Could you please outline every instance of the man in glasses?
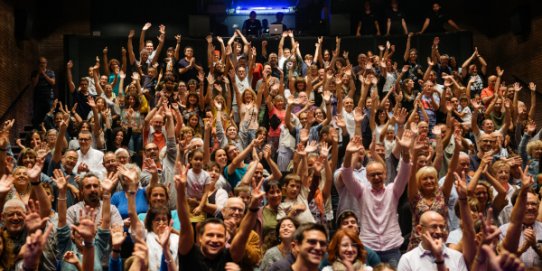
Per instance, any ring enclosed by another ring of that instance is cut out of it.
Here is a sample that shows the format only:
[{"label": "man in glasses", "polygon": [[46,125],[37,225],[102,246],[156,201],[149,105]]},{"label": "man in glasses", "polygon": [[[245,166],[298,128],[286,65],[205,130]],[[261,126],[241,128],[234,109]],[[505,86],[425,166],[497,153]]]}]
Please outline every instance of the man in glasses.
[{"label": "man in glasses", "polygon": [[77,163],[75,166],[75,173],[79,174],[91,172],[97,175],[101,180],[105,176],[106,170],[103,164],[104,153],[92,147],[92,136],[90,131],[81,131],[78,136],[78,141],[81,148],[77,151],[78,157]]},{"label": "man in glasses", "polygon": [[399,262],[398,270],[451,270],[466,271],[467,267],[462,254],[456,250],[450,249],[444,245],[448,235],[448,229],[445,217],[434,211],[426,211],[420,218],[420,223],[415,227],[422,237],[422,241],[418,246],[402,256]]},{"label": "man in glasses", "polygon": [[296,231],[294,235],[294,240],[292,243],[292,252],[297,255],[295,262],[291,265],[289,270],[297,271],[300,270],[318,271],[321,260],[322,261],[327,250],[327,239],[328,235],[324,226],[320,224],[312,223],[308,223],[300,226]]}]

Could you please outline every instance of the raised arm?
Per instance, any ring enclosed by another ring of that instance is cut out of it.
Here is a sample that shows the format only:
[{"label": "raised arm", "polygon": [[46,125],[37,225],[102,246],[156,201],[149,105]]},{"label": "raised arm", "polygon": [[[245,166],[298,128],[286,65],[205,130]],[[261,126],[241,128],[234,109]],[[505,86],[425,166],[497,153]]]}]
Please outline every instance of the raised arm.
[{"label": "raised arm", "polygon": [[68,88],[70,92],[70,93],[74,93],[76,89],[76,87],[73,81],[73,77],[72,72],[73,64],[72,60],[69,60],[66,67],[67,79]]},{"label": "raised arm", "polygon": [[405,51],[403,58],[403,59],[406,63],[409,59],[410,55],[411,43],[411,39],[413,35],[413,33],[408,33],[407,38],[406,44]]},{"label": "raised arm", "polygon": [[[139,47],[139,51],[143,50],[145,47],[145,35],[146,31],[153,25],[149,22],[147,22],[142,28],[140,36]],[[153,52],[147,52],[150,54]]]},{"label": "raised arm", "polygon": [[535,111],[536,103],[536,84],[535,84],[532,82],[529,83],[530,95],[530,108],[528,112],[528,118],[533,120]]},{"label": "raised arm", "polygon": [[525,214],[527,198],[527,194],[532,183],[533,183],[532,176],[528,176],[524,171],[522,178],[522,184],[510,217],[510,222],[508,229],[504,238],[502,242],[502,247],[508,251],[512,253],[517,253],[522,230],[522,225]]},{"label": "raised arm", "polygon": [[234,262],[239,262],[243,257],[245,253],[246,249],[246,245],[249,237],[252,230],[255,226],[262,199],[265,193],[261,191],[261,187],[263,183],[263,178],[258,185],[252,190],[251,200],[248,206],[248,211],[241,222],[238,230],[231,243],[230,250],[230,254]]},{"label": "raised arm", "polygon": [[110,74],[111,73],[109,65],[108,54],[108,47],[106,46],[103,50],[103,59],[104,73],[108,78]]},{"label": "raised arm", "polygon": [[467,194],[465,173],[462,174],[462,176],[454,172],[455,180],[456,178],[455,184],[458,195],[458,202],[460,210],[461,228],[463,233],[461,241],[463,245],[462,247],[462,251],[467,266],[471,266],[472,263],[476,254],[476,233],[474,227],[474,222],[472,217],[470,208],[468,204],[468,199]]},{"label": "raised arm", "polygon": [[245,149],[234,158],[228,167],[228,172],[226,172],[230,175],[234,173],[235,169],[237,169],[241,163],[252,151],[252,147],[253,149],[255,145],[260,145],[263,141],[263,137],[259,137],[255,138]]},{"label": "raised arm", "polygon": [[362,146],[361,137],[355,136],[348,144],[346,150],[345,156],[343,161],[343,165],[342,178],[344,184],[349,191],[354,194],[355,197],[359,199],[362,195],[364,187],[360,182],[354,179],[352,167],[352,156],[356,153],[358,153]]},{"label": "raised arm", "polygon": [[[158,45],[154,56],[151,62],[151,66],[158,62],[160,55],[160,54],[164,46],[166,35],[166,28],[164,25],[160,25],[159,30],[160,28],[160,34],[158,37],[159,44]],[[150,51],[149,54],[151,53]]]},{"label": "raised arm", "polygon": [[[190,225],[190,215],[186,196],[187,176],[188,168],[183,165],[179,162],[177,162],[176,169],[177,173],[174,177],[175,183],[175,187],[177,191],[177,209],[181,225]],[[186,255],[192,248],[194,244],[194,232],[193,227],[189,226],[184,226],[186,227],[181,227],[178,248],[178,253],[181,255]]]},{"label": "raised arm", "polygon": [[451,193],[454,181],[454,172],[457,167],[460,153],[462,145],[462,138],[460,129],[456,128],[454,135],[454,152],[452,156],[444,182],[441,189],[445,199],[448,199]]}]

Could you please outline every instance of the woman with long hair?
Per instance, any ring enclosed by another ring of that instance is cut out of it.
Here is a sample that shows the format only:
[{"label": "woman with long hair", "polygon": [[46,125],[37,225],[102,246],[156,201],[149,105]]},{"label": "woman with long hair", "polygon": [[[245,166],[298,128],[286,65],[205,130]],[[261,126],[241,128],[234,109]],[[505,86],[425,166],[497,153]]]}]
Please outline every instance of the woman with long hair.
[{"label": "woman with long hair", "polygon": [[373,269],[366,265],[367,254],[361,241],[355,231],[342,229],[339,229],[334,235],[330,242],[327,250],[328,254],[328,258],[331,264],[323,268],[322,271],[352,271],[359,270],[370,271]]}]

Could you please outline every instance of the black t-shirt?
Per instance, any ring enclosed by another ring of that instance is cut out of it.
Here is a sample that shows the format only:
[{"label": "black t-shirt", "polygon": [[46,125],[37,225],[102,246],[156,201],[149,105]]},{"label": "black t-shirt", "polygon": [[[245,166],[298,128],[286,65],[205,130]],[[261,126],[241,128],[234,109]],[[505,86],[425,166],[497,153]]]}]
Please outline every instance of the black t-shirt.
[{"label": "black t-shirt", "polygon": [[242,28],[245,32],[246,30],[246,35],[257,36],[258,36],[261,30],[262,30],[262,26],[260,21],[256,19],[254,20],[249,19],[244,21],[243,28]]},{"label": "black t-shirt", "polygon": [[390,34],[404,34],[402,26],[402,21],[405,17],[403,12],[399,10],[395,11],[393,9],[389,9],[386,13],[386,18],[390,19],[391,23],[390,30]]},{"label": "black t-shirt", "polygon": [[431,12],[429,16],[428,17],[430,20],[429,26],[427,28],[425,32],[428,33],[438,33],[445,32],[444,25],[448,20],[448,16],[440,11],[438,12]]},{"label": "black t-shirt", "polygon": [[371,13],[366,14],[368,13],[363,12],[360,17],[360,21],[362,25],[360,34],[363,35],[376,35],[377,32],[375,24],[376,20],[375,14],[371,12]]},{"label": "black t-shirt", "polygon": [[229,249],[225,249],[214,259],[208,259],[203,255],[199,246],[193,245],[192,249],[185,255],[179,255],[179,270],[202,271],[221,271],[225,270],[225,266],[227,262],[234,262],[230,254]]}]

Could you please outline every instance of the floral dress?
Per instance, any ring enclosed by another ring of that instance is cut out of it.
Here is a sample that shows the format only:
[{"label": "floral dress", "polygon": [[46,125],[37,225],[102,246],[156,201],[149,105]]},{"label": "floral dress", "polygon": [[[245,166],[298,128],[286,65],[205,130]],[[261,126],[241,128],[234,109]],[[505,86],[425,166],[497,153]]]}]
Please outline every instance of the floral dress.
[{"label": "floral dress", "polygon": [[432,202],[427,201],[426,199],[422,197],[421,192],[420,194],[419,190],[414,199],[410,200],[409,202],[413,216],[412,217],[412,231],[408,247],[408,251],[418,246],[421,240],[421,237],[414,228],[418,225],[420,218],[423,213],[427,211],[433,211],[437,212],[446,218],[448,209],[447,206],[447,201],[444,196],[440,188],[436,191]]}]

